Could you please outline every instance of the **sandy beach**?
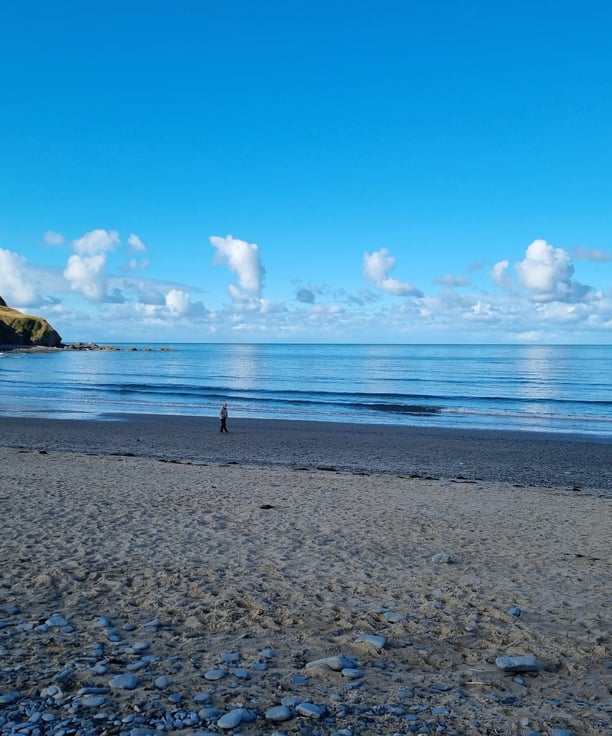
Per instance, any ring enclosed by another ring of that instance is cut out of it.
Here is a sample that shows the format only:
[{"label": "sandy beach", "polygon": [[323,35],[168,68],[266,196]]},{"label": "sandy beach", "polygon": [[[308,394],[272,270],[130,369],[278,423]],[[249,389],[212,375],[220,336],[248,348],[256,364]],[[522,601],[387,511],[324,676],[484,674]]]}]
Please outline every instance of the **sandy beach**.
[{"label": "sandy beach", "polygon": [[[140,416],[130,421],[86,422],[1,418],[0,423],[0,560],[0,732],[5,733],[97,733],[142,736],[162,732],[193,734],[510,734],[609,734],[612,722],[610,631],[610,444],[604,441],[501,433],[436,431],[230,419],[230,435],[220,437],[214,420]],[[509,662],[525,666],[528,671],[506,671]]]}]

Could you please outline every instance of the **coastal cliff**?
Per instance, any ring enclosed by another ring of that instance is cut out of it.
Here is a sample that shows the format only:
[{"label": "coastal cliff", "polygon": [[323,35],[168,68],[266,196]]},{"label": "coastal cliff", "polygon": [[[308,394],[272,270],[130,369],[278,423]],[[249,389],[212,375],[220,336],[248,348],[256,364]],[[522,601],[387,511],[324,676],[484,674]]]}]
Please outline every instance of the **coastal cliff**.
[{"label": "coastal cliff", "polygon": [[39,347],[58,348],[62,347],[62,338],[54,328],[43,318],[36,316],[28,315],[8,306],[0,296],[0,345],[19,347]]}]

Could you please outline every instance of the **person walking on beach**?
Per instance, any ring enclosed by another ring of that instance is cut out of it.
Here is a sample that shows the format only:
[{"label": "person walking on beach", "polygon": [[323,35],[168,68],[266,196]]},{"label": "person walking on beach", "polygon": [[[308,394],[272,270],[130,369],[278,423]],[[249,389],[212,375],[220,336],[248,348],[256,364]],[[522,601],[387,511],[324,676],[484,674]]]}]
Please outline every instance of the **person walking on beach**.
[{"label": "person walking on beach", "polygon": [[219,416],[220,422],[220,432],[229,432],[226,425],[228,414],[227,404],[228,403],[224,402],[220,410]]}]

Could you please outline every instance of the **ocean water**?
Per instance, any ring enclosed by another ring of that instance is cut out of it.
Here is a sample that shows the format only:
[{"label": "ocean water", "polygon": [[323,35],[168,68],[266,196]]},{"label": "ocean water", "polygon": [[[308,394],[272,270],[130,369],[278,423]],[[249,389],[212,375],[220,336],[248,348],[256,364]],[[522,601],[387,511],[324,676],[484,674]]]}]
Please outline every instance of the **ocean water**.
[{"label": "ocean water", "polygon": [[118,413],[136,413],[217,416],[220,403],[228,401],[231,418],[244,417],[410,425],[415,426],[517,430],[583,434],[612,438],[612,346],[333,345],[251,344],[177,344],[163,346],[149,345],[133,350],[82,352],[0,353],[0,415],[44,417],[109,418]]}]

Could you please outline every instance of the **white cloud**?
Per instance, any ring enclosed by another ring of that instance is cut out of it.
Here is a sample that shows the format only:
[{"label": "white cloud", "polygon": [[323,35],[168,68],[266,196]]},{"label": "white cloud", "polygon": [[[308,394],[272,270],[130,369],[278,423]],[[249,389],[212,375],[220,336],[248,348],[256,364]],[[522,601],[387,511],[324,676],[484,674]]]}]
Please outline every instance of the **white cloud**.
[{"label": "white cloud", "polygon": [[116,249],[119,245],[120,241],[117,231],[109,231],[102,229],[97,229],[87,233],[81,237],[72,241],[72,245],[76,253],[83,255],[94,255],[100,253],[105,253]]},{"label": "white cloud", "polygon": [[60,245],[64,243],[64,238],[62,234],[50,230],[46,231],[43,237],[45,244],[52,246],[56,246]]},{"label": "white cloud", "polygon": [[176,289],[172,289],[165,295],[165,302],[171,314],[177,316],[184,316],[190,311],[191,303],[189,294],[181,290]]},{"label": "white cloud", "polygon": [[533,241],[528,247],[524,259],[515,265],[521,284],[531,291],[533,300],[538,302],[559,301],[576,301],[582,299],[590,291],[589,287],[583,285],[571,279],[574,270],[569,253],[561,248],[555,248],[544,240],[540,239]]},{"label": "white cloud", "polygon": [[25,307],[37,304],[41,301],[35,282],[28,268],[26,259],[14,252],[0,248],[0,295],[10,307]]},{"label": "white cloud", "polygon": [[256,298],[243,292],[237,287],[233,284],[229,284],[227,288],[233,302],[237,304],[254,304],[257,300]]},{"label": "white cloud", "polygon": [[260,296],[265,270],[261,263],[259,255],[259,249],[256,244],[246,242],[229,235],[224,238],[217,236],[210,236],[210,243],[217,250],[214,260],[214,264],[225,264],[238,276],[240,287]]},{"label": "white cloud", "polygon": [[134,251],[140,252],[144,252],[148,250],[147,246],[141,239],[138,235],[132,233],[128,238],[128,243]]},{"label": "white cloud", "polygon": [[366,279],[383,291],[390,294],[398,296],[422,296],[422,293],[410,284],[388,277],[388,271],[392,270],[395,266],[395,258],[390,255],[387,248],[383,248],[373,253],[364,253],[363,258],[363,274]]},{"label": "white cloud", "polygon": [[119,234],[115,231],[96,229],[86,233],[81,237],[72,241],[72,246],[75,251],[69,258],[64,272],[64,276],[68,282],[71,290],[80,293],[91,302],[121,302],[125,300],[119,289],[114,289],[112,293],[107,294],[107,281],[106,272],[107,254],[117,248],[120,243]]},{"label": "white cloud", "polygon": [[509,262],[508,260],[502,260],[495,264],[491,270],[491,277],[495,283],[503,287],[508,287],[510,284],[510,278],[508,274]]},{"label": "white cloud", "polygon": [[578,246],[575,250],[575,255],[578,260],[586,261],[603,262],[612,261],[612,252],[605,251],[600,249],[589,249],[583,246]]},{"label": "white cloud", "polygon": [[74,254],[69,257],[64,274],[72,290],[80,293],[92,302],[99,302],[104,300],[106,284],[106,280],[104,270],[106,262],[106,256],[103,252],[96,255],[82,255]]},{"label": "white cloud", "polygon": [[[211,237],[216,263],[226,265],[236,276],[227,287],[231,297],[208,311],[202,302],[191,299],[202,287],[168,279],[145,278],[135,273],[143,264],[145,244],[134,232],[123,243],[131,262],[120,264],[120,237],[115,231],[92,230],[71,243],[74,249],[67,262],[59,255],[62,265],[30,265],[23,256],[0,248],[0,293],[10,305],[33,311],[35,306],[45,305],[48,315],[57,315],[57,329],[70,339],[121,340],[175,340],[226,336],[237,330],[244,339],[366,340],[449,341],[531,340],[558,341],[577,339],[608,342],[612,327],[612,289],[590,288],[576,282],[571,258],[603,262],[609,260],[605,252],[582,249],[568,251],[539,240],[530,244],[515,271],[508,260],[498,260],[490,269],[490,278],[505,289],[447,288],[434,290],[440,293],[423,296],[409,284],[389,277],[397,261],[386,248],[363,255],[363,289],[356,291],[349,284],[319,285],[298,279],[290,283],[285,301],[270,301],[260,296],[264,274],[258,246],[231,237]],[[466,286],[470,276],[466,268],[466,278],[449,275],[436,280],[449,287]],[[44,240],[59,243],[62,237],[49,231]],[[421,298],[389,301],[388,294]]]}]

